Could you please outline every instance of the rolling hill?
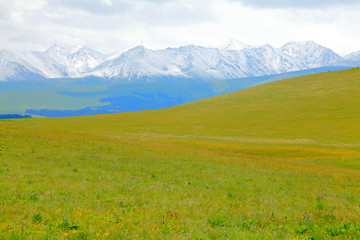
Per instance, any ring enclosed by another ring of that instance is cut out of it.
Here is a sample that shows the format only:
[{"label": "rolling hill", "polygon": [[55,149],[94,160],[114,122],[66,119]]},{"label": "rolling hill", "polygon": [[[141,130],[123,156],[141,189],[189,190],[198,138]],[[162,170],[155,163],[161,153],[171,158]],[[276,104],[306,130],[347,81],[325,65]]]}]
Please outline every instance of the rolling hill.
[{"label": "rolling hill", "polygon": [[292,77],[333,70],[340,70],[347,69],[347,67],[325,67],[281,74],[228,80],[205,81],[201,82],[193,81],[179,81],[167,82],[165,79],[162,83],[157,79],[135,84],[130,84],[127,82],[120,82],[116,79],[111,80],[94,77],[79,79],[52,79],[37,81],[30,81],[0,82],[0,114],[22,114],[26,113],[46,117],[57,117],[87,115],[91,115],[95,114],[145,110],[169,107],[239,90],[270,82]]},{"label": "rolling hill", "polygon": [[297,78],[282,80],[227,94],[167,109],[148,111],[96,116],[47,120],[38,120],[42,127],[48,124],[56,124],[57,128],[62,127],[86,132],[99,131],[103,135],[120,135],[124,132],[131,133],[144,133],[151,126],[149,132],[163,134],[170,132],[174,134],[187,134],[205,136],[227,136],[250,137],[273,138],[277,137],[294,139],[301,138],[317,139],[328,142],[338,140],[350,142],[359,140],[357,136],[358,132],[354,131],[357,127],[360,115],[360,70],[355,68],[350,70],[302,76]]},{"label": "rolling hill", "polygon": [[360,173],[360,69],[351,69],[343,71],[314,74],[279,81],[166,109],[64,118],[0,120],[0,207],[0,237],[7,239],[31,238],[88,239],[270,239],[356,239],[360,237],[359,215]]}]

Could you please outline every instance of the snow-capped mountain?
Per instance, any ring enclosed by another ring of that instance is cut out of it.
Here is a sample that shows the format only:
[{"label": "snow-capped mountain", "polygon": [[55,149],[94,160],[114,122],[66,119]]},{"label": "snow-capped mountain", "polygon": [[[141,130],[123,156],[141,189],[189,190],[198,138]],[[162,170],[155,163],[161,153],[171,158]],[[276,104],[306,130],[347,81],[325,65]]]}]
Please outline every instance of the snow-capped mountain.
[{"label": "snow-capped mountain", "polygon": [[345,60],[349,63],[353,65],[359,66],[360,64],[360,51],[356,51],[358,52],[354,52],[349,54],[345,56],[344,57]]},{"label": "snow-capped mountain", "polygon": [[122,52],[118,52],[111,55],[105,55],[82,46],[53,45],[44,52],[20,52],[4,50],[0,52],[0,81],[23,80],[29,80],[43,78],[50,78],[96,76],[107,78],[118,78],[132,80],[147,78],[186,78],[200,80],[232,79],[250,76],[257,76],[281,73],[325,66],[343,65],[346,61],[331,50],[313,42],[290,42],[279,48],[275,48],[269,45],[259,46],[251,46],[236,40],[233,40],[219,48],[209,48],[191,45],[174,48],[170,48],[159,50],[153,50],[140,46]]},{"label": "snow-capped mountain", "polygon": [[306,42],[291,42],[287,43],[281,47],[281,51],[289,56],[296,59],[299,64],[304,64],[304,67],[311,68],[322,66],[330,66],[344,60],[338,55],[331,50],[320,45],[312,41],[308,41]]},{"label": "snow-capped mountain", "polygon": [[162,76],[212,80],[215,79],[233,79],[242,77],[266,75],[326,66],[341,64],[343,59],[331,50],[313,42],[293,42],[286,44],[280,48],[274,48],[269,45],[254,47],[249,46],[236,50],[230,49],[234,42],[233,41],[228,44],[229,48],[222,49],[216,48],[208,48],[190,45],[177,48],[169,48],[162,50],[153,50],[140,46],[133,48],[116,58],[106,61],[98,66],[91,72],[86,74],[108,77],[128,78],[130,80],[145,77],[155,77]]},{"label": "snow-capped mountain", "polygon": [[245,43],[235,39],[231,39],[228,43],[221,45],[218,48],[222,50],[241,50],[246,48],[250,48],[253,47]]},{"label": "snow-capped mountain", "polygon": [[0,53],[0,81],[8,80],[11,81],[30,80],[37,79],[41,79],[45,77],[39,73],[38,69],[32,67],[28,62],[23,59],[23,55],[17,52],[5,50],[1,50]]},{"label": "snow-capped mountain", "polygon": [[44,52],[40,52],[36,51],[32,52],[24,52],[24,53],[13,51],[4,50],[0,52],[0,80],[30,80],[39,79],[39,75],[43,78],[58,78],[70,76],[71,77],[88,72],[95,67],[107,59],[105,55],[92,50],[86,47],[80,46],[57,45],[53,45]]},{"label": "snow-capped mountain", "polygon": [[40,60],[46,59],[46,61],[42,61],[41,69],[47,69],[50,73],[52,69],[56,73],[57,77],[62,76],[74,76],[83,73],[85,73],[92,69],[104,61],[107,58],[102,54],[92,50],[86,47],[81,46],[74,46],[54,45],[48,49],[43,53],[36,53]]}]

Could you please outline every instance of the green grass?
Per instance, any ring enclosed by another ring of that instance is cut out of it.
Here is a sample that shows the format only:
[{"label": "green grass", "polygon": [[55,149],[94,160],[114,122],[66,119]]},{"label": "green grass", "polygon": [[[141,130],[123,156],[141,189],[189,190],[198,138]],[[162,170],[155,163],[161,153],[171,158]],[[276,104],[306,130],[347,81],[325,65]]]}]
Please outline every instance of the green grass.
[{"label": "green grass", "polygon": [[360,69],[352,69],[345,71],[310,75],[263,85],[245,90],[167,109],[138,112],[69,118],[6,120],[0,122],[0,239],[238,239],[360,239]]}]

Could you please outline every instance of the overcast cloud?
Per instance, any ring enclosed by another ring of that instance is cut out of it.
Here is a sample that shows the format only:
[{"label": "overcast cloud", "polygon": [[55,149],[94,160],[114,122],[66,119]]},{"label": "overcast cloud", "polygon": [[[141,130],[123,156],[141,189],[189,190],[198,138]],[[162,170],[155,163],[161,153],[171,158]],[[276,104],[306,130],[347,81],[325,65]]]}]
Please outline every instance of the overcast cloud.
[{"label": "overcast cloud", "polygon": [[278,0],[127,0],[0,0],[0,49],[31,50],[44,50],[54,43],[81,44],[105,53],[131,48],[141,43],[150,48],[157,48],[174,47],[187,44],[191,44],[207,46],[216,46],[233,38],[254,45],[269,44],[278,47],[288,41],[296,41],[313,40],[340,53],[347,53],[360,50],[360,1],[356,0],[304,0],[300,1]]},{"label": "overcast cloud", "polygon": [[240,2],[244,4],[245,6],[249,6],[259,8],[309,8],[307,9],[316,8],[327,8],[335,6],[344,6],[359,5],[359,0],[229,0],[231,1]]}]

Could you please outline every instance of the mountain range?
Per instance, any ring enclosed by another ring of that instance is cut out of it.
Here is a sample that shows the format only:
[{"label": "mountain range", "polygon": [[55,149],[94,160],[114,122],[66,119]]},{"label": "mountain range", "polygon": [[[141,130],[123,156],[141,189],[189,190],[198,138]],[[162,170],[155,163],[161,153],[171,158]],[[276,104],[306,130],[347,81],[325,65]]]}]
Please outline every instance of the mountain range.
[{"label": "mountain range", "polygon": [[138,46],[123,52],[108,55],[100,53],[84,46],[53,45],[44,52],[35,51],[29,52],[24,52],[5,50],[0,51],[0,81],[10,81],[33,80],[48,78],[79,78],[91,76],[124,79],[134,82],[140,79],[173,78],[203,80],[233,79],[282,73],[328,66],[357,66],[360,61],[360,51],[342,57],[330,49],[311,41],[287,43],[280,48],[276,48],[269,45],[253,46],[232,39],[229,43],[216,48],[212,48],[190,45],[173,48],[169,48],[158,50],[152,50],[142,46]]}]

